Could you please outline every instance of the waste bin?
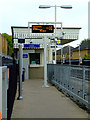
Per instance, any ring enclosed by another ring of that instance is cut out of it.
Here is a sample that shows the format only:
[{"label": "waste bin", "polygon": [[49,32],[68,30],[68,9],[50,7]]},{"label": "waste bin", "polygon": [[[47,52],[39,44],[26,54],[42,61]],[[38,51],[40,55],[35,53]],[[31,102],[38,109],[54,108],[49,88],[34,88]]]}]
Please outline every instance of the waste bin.
[{"label": "waste bin", "polygon": [[23,68],[22,73],[22,82],[24,82],[25,78],[25,68]]}]

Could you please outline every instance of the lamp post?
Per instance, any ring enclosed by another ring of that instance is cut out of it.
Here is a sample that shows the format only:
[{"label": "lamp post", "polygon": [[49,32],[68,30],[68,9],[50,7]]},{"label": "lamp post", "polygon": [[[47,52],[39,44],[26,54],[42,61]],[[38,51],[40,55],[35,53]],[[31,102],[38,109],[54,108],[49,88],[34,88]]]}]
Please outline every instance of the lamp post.
[{"label": "lamp post", "polygon": [[[56,9],[57,7],[67,9],[72,9],[72,6],[70,5],[66,5],[58,6],[54,5],[56,6],[45,5],[41,5],[38,7],[44,9],[54,7],[55,9],[55,38],[56,36]],[[55,65],[56,63],[56,41],[55,43]]]},{"label": "lamp post", "polygon": [[80,44],[79,46],[79,66],[80,64]]}]

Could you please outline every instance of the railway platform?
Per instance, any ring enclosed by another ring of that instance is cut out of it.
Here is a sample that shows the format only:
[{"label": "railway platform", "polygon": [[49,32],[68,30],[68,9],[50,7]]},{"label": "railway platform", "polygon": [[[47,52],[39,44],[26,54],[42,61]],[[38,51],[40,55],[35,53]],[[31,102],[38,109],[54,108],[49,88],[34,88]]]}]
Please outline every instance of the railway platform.
[{"label": "railway platform", "polygon": [[23,100],[17,100],[18,92],[17,90],[17,93],[16,98],[14,104],[13,110],[11,118],[87,118],[89,117],[88,113],[84,110],[82,109],[69,98],[64,95],[64,94],[59,91],[53,86],[51,84],[47,84],[51,87],[47,88],[42,88],[43,82],[43,80],[37,79],[33,80],[29,79],[31,80],[25,80],[23,83]]}]

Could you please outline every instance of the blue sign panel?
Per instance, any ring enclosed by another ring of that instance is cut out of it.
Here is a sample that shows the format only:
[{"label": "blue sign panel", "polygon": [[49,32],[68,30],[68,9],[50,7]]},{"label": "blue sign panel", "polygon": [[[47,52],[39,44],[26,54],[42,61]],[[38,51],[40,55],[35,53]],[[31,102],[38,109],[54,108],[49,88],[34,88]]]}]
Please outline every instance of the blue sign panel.
[{"label": "blue sign panel", "polygon": [[27,48],[40,48],[40,44],[24,44],[24,47]]},{"label": "blue sign panel", "polygon": [[28,58],[28,54],[23,54],[23,58]]}]

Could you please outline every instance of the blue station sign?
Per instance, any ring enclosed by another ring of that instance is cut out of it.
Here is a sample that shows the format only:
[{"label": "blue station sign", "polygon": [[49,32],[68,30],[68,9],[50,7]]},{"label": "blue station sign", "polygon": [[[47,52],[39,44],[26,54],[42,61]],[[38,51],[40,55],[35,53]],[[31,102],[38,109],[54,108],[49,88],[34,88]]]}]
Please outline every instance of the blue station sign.
[{"label": "blue station sign", "polygon": [[28,54],[23,54],[23,58],[28,58]]},{"label": "blue station sign", "polygon": [[40,48],[40,44],[24,44],[24,48]]}]

